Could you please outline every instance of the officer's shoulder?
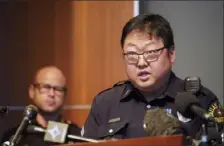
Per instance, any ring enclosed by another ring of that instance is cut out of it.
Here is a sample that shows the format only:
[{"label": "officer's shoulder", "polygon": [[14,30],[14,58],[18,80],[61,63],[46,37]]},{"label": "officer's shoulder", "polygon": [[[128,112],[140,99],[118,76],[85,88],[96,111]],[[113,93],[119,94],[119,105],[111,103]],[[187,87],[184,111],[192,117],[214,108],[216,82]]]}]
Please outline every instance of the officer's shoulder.
[{"label": "officer's shoulder", "polygon": [[202,106],[206,107],[204,108],[208,110],[208,113],[213,115],[216,110],[217,109],[221,106],[218,98],[210,89],[204,86],[201,87],[201,91],[203,95],[203,96],[201,100],[203,100],[205,104]]},{"label": "officer's shoulder", "polygon": [[208,88],[202,85],[201,86],[201,90],[200,91],[206,96],[213,97],[214,98],[215,97],[216,99],[216,95]]},{"label": "officer's shoulder", "polygon": [[121,91],[125,88],[126,84],[127,84],[131,81],[127,80],[122,80],[124,81],[119,81],[113,85],[109,88],[106,89],[102,91],[97,94],[98,96],[100,95],[102,95],[100,96],[109,94],[114,93],[118,93],[118,91]]},{"label": "officer's shoulder", "polygon": [[199,91],[198,89],[199,93],[200,93],[209,98],[216,98],[216,95],[209,89],[202,84],[201,85],[202,82],[200,78],[198,77],[193,77],[195,76],[191,77],[187,76],[189,77],[187,77],[184,79],[182,79],[178,77],[176,78],[179,83],[183,84],[184,88],[184,90],[187,90],[185,86],[186,86],[187,82],[186,84],[187,81],[185,80],[188,78],[199,78]]},{"label": "officer's shoulder", "polygon": [[95,96],[94,100],[96,104],[107,104],[105,103],[109,104],[113,101],[118,101],[122,95],[123,95],[126,88],[127,84],[129,81],[125,80],[126,81],[120,81],[111,86],[111,87],[100,92]]}]

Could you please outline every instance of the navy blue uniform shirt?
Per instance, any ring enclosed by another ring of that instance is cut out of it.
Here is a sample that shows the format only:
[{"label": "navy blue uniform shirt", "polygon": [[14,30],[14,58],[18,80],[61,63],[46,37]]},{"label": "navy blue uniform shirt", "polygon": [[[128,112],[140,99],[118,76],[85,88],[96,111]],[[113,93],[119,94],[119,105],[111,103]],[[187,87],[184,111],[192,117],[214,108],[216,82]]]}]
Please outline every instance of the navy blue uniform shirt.
[{"label": "navy blue uniform shirt", "polygon": [[[128,81],[124,82],[121,84],[115,84],[112,88],[105,90],[101,92],[94,98],[91,109],[82,131],[84,137],[99,139],[112,138],[117,138],[121,139],[130,138],[145,137],[146,135],[143,126],[143,122],[144,116],[147,110],[152,107],[160,107],[165,108],[175,116],[180,116],[175,108],[174,101],[176,96],[178,92],[185,92],[184,87],[184,81],[179,78],[172,72],[169,81],[168,86],[162,98],[158,98],[148,102],[132,84]],[[186,132],[187,135],[194,137],[198,133],[203,122],[199,117],[192,119],[186,119],[182,118],[183,123],[182,126]],[[200,92],[196,95],[201,105],[201,107],[207,110],[211,104],[218,101],[217,97],[210,91],[206,88],[202,86]]]}]

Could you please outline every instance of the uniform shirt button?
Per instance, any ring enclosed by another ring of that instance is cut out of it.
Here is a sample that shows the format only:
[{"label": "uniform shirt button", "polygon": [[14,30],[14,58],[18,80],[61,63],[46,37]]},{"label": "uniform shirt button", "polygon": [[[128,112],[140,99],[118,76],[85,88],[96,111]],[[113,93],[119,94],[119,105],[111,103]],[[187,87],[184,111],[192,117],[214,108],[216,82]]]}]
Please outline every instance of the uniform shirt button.
[{"label": "uniform shirt button", "polygon": [[150,107],[151,109],[151,105],[147,105],[148,110]]},{"label": "uniform shirt button", "polygon": [[111,129],[110,128],[109,133],[112,133],[113,131],[113,129]]}]

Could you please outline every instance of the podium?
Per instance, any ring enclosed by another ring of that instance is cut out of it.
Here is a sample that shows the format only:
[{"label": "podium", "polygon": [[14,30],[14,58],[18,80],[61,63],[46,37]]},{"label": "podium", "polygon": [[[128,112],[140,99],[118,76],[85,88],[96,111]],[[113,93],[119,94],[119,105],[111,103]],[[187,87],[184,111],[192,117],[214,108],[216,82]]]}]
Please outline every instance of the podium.
[{"label": "podium", "polygon": [[163,136],[153,137],[135,138],[131,139],[115,140],[110,140],[104,141],[97,143],[85,143],[87,142],[81,143],[69,144],[59,145],[62,146],[181,146],[182,144],[183,136],[181,135],[174,135],[172,136]]}]

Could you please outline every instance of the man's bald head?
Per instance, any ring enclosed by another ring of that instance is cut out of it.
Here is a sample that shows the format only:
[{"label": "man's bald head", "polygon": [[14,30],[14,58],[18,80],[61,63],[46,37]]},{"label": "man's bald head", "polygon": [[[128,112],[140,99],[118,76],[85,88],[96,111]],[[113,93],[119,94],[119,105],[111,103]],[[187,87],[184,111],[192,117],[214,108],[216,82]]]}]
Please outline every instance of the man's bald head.
[{"label": "man's bald head", "polygon": [[37,107],[41,110],[45,112],[55,112],[59,111],[63,107],[65,95],[66,95],[66,80],[64,75],[60,69],[54,66],[46,66],[37,71],[37,72],[34,78],[34,83],[30,86],[29,90],[29,94],[31,99]]},{"label": "man's bald head", "polygon": [[47,66],[45,67],[44,67],[38,70],[34,78],[34,83],[39,82],[44,78],[47,76],[51,76],[52,79],[54,77],[57,78],[65,85],[66,85],[66,79],[63,73],[60,69],[55,66]]}]

